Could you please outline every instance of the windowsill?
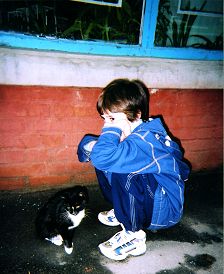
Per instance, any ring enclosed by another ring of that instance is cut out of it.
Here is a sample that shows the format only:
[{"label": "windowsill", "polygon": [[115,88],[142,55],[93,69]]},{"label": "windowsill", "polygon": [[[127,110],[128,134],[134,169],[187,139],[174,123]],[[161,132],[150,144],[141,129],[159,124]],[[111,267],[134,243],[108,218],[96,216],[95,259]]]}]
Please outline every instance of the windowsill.
[{"label": "windowsill", "polygon": [[0,84],[19,85],[36,85],[59,86],[96,87],[103,87],[109,82],[114,79],[123,77],[133,79],[137,78],[145,82],[148,87],[153,88],[176,88],[185,89],[191,88],[206,89],[223,89],[222,70],[222,61],[209,61],[168,59],[143,57],[133,57],[111,56],[94,55],[67,53],[52,51],[20,49],[14,48],[0,47]]}]

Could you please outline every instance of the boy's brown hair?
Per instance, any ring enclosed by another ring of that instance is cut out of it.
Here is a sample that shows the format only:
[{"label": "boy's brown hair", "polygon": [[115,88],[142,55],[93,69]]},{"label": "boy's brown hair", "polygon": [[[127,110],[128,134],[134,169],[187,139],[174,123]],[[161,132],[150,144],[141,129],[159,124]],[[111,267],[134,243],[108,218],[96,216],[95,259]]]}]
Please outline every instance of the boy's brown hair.
[{"label": "boy's brown hair", "polygon": [[138,80],[116,79],[107,85],[102,91],[98,99],[97,105],[97,109],[100,115],[101,115],[107,110],[113,113],[120,112],[124,112],[127,116],[128,120],[132,122],[138,118],[138,114],[141,114],[141,118],[143,121],[147,121],[149,117],[149,93],[147,88],[144,83]]}]

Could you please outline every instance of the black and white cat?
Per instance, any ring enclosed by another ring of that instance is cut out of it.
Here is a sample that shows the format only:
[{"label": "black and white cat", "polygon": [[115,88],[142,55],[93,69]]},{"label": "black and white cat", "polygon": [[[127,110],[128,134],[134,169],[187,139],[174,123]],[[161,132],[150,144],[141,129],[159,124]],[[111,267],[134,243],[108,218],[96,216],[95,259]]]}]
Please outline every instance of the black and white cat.
[{"label": "black and white cat", "polygon": [[42,207],[38,213],[36,220],[36,230],[40,238],[50,241],[54,244],[59,246],[64,243],[64,249],[67,254],[71,254],[73,250],[73,240],[74,228],[77,227],[85,216],[85,208],[87,203],[89,199],[87,188],[82,186],[76,186],[58,192],[48,200],[46,204]]}]

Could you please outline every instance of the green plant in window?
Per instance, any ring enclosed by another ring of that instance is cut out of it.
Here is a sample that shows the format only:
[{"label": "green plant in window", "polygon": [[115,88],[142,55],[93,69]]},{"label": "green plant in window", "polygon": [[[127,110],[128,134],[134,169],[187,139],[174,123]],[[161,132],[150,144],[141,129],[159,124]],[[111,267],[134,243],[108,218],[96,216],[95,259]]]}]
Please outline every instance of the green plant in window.
[{"label": "green plant in window", "polygon": [[[187,45],[190,35],[191,30],[197,17],[197,15],[194,15],[184,14],[183,13],[181,22],[178,27],[178,25],[175,19],[173,19],[172,26],[172,37],[169,37],[170,42],[173,47],[187,47]],[[196,7],[192,8],[190,8],[190,2],[189,0],[186,6],[186,10],[196,10]],[[199,11],[202,11],[204,8],[206,4],[206,1],[204,1]]]},{"label": "green plant in window", "polygon": [[170,19],[169,19],[172,14],[170,8],[170,0],[160,0],[159,5],[157,20],[156,32],[155,35],[155,45],[164,46],[162,47],[166,46],[167,42],[168,36],[167,34],[170,23]]},{"label": "green plant in window", "polygon": [[127,3],[131,1],[123,1],[122,8],[104,7],[95,6],[91,5],[84,5],[78,16],[75,20],[74,23],[62,32],[61,36],[65,38],[69,38],[87,40],[98,40],[122,42],[131,44],[138,43],[141,21],[142,0],[138,0],[136,1],[132,1],[133,4]]},{"label": "green plant in window", "polygon": [[[173,16],[170,6],[170,0],[160,0],[157,21],[155,40],[155,45],[165,47],[165,46],[180,47],[195,46],[200,47],[199,44],[189,45],[189,38],[194,35],[190,35],[191,31],[196,19],[197,19],[197,15],[183,14],[179,21],[176,19],[180,17]],[[188,1],[185,8],[187,10],[192,10],[192,11],[196,10],[196,7],[190,8],[192,2]],[[208,46],[208,42],[211,46],[211,40],[210,44],[207,38],[202,36],[198,36],[198,38],[204,39]],[[206,4],[205,0],[198,11],[202,11]],[[219,43],[219,39],[215,44]]]},{"label": "green plant in window", "polygon": [[204,43],[196,43],[192,44],[192,47],[199,48],[215,50],[223,50],[223,34],[217,35],[214,41],[212,41],[208,38],[204,36],[200,35],[192,35],[192,37],[196,37],[204,41]]}]

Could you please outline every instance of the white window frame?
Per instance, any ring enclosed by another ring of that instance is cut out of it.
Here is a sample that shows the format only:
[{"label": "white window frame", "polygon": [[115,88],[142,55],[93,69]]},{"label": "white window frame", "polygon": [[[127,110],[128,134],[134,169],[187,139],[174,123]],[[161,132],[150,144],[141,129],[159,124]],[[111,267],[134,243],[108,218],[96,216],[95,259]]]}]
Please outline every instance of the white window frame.
[{"label": "white window frame", "polygon": [[82,2],[92,4],[98,5],[111,6],[118,7],[122,7],[122,0],[118,0],[117,2],[119,3],[115,3],[105,2],[102,0],[72,0],[70,1]]}]

